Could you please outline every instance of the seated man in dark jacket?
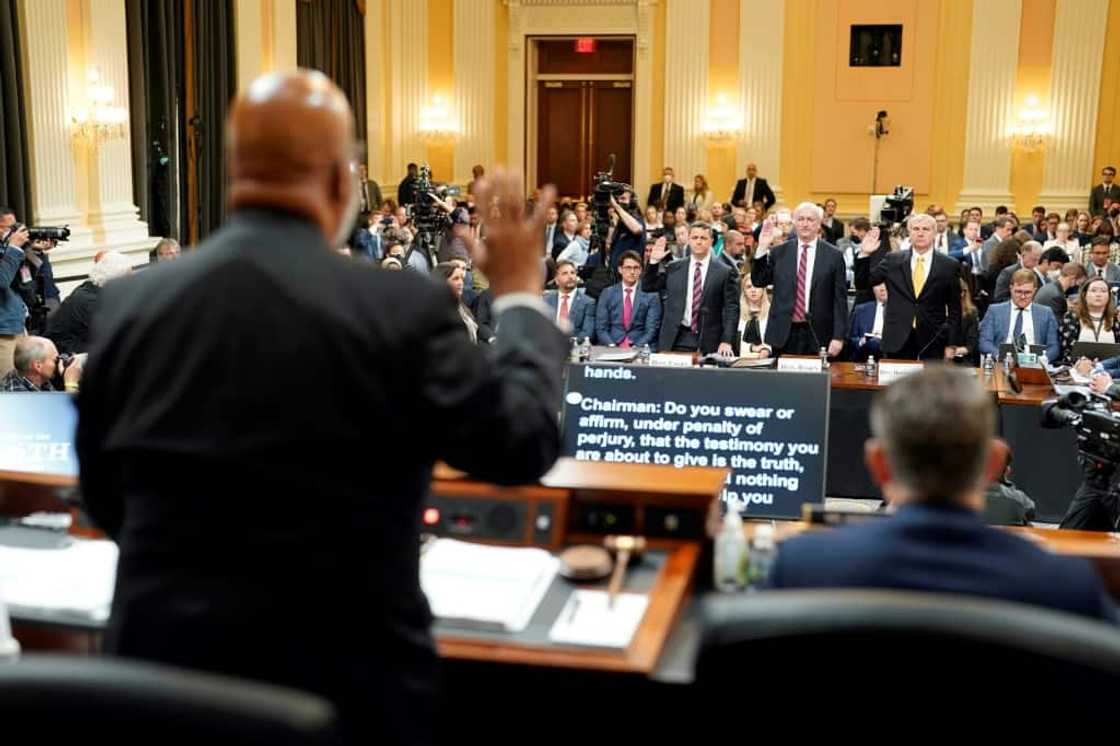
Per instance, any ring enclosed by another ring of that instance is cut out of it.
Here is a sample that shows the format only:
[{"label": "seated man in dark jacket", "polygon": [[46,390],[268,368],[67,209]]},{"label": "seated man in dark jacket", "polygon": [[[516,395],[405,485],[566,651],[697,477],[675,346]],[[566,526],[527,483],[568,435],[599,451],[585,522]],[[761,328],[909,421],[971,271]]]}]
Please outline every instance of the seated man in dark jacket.
[{"label": "seated man in dark jacket", "polygon": [[46,336],[54,342],[61,353],[80,353],[86,351],[89,343],[90,325],[97,308],[102,288],[110,280],[130,274],[132,270],[131,263],[125,255],[113,250],[104,254],[92,267],[87,281],[73,290],[55,313],[49,317]]},{"label": "seated man in dark jacket", "polygon": [[1116,611],[1095,571],[1087,560],[1055,556],[1015,535],[984,525],[984,488],[1004,471],[1007,445],[994,439],[995,417],[993,405],[972,372],[937,365],[893,385],[877,397],[870,412],[873,437],[866,446],[867,469],[897,513],[888,518],[792,539],[781,544],[769,581],[773,588],[882,588],[973,595],[1026,603],[1113,622]]}]

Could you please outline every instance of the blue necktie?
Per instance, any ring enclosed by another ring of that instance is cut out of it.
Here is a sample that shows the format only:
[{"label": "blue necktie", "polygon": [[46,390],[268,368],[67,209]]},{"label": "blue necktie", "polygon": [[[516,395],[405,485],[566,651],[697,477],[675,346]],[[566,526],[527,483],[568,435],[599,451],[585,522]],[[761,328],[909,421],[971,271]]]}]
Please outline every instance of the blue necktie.
[{"label": "blue necktie", "polygon": [[1016,309],[1017,315],[1014,326],[1012,337],[1013,343],[1017,345],[1021,337],[1023,328],[1023,309]]}]

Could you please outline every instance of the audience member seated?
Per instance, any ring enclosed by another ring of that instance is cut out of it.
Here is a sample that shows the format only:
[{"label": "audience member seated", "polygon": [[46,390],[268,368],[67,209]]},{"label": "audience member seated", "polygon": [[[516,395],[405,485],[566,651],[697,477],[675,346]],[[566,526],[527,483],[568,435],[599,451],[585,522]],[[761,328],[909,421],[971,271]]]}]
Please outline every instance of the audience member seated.
[{"label": "audience member seated", "polygon": [[1090,278],[1100,277],[1110,284],[1120,283],[1120,267],[1111,260],[1111,252],[1112,236],[1105,230],[1102,234],[1098,227],[1098,234],[1091,239],[1088,253],[1089,261],[1086,265],[1086,269]]},{"label": "audience member seated", "polygon": [[871,356],[882,358],[881,344],[888,291],[885,283],[880,283],[872,287],[874,300],[856,305],[853,309],[848,340],[853,361],[862,362]]},{"label": "audience member seated", "polygon": [[1077,312],[1070,311],[1063,316],[1060,330],[1062,354],[1062,361],[1067,364],[1074,364],[1073,349],[1077,342],[1117,343],[1120,339],[1120,317],[1108,283],[1099,278],[1092,278],[1081,285]]},{"label": "audience member seated", "polygon": [[437,264],[434,271],[434,276],[444,281],[450,289],[455,300],[458,314],[472,342],[477,343],[489,343],[494,333],[488,328],[482,328],[463,301],[463,297],[465,270],[463,264],[457,261],[451,261]]},{"label": "audience member seated", "polygon": [[[578,254],[580,248],[578,244],[579,226],[575,213],[567,210],[560,218],[560,228],[554,235],[551,250],[551,256],[557,260],[564,258],[572,258],[572,254]],[[571,244],[576,244],[575,248]]]},{"label": "audience member seated", "polygon": [[753,286],[749,272],[741,276],[740,316],[738,328],[740,338],[739,349],[739,357],[750,358],[764,358],[772,356],[772,349],[764,343],[770,308],[769,295],[765,288]]},{"label": "audience member seated", "polygon": [[979,332],[980,324],[979,311],[972,301],[970,286],[963,277],[959,280],[961,288],[961,315],[959,343],[954,350],[954,360],[975,367],[979,364]]},{"label": "audience member seated", "polygon": [[1004,214],[999,216],[990,224],[981,227],[981,235],[984,239],[980,256],[980,272],[987,272],[990,266],[992,254],[1000,243],[1010,238],[1016,227],[1013,219]]},{"label": "audience member seated", "polygon": [[1043,245],[1044,250],[1053,247],[1057,247],[1067,252],[1071,256],[1078,256],[1080,252],[1080,243],[1079,239],[1073,236],[1071,226],[1065,222],[1061,222],[1057,224],[1055,238],[1046,240]]},{"label": "audience member seated", "polygon": [[1074,262],[1068,262],[1063,265],[1059,271],[1055,280],[1048,283],[1036,293],[1034,303],[1047,306],[1051,309],[1057,319],[1062,320],[1068,310],[1067,296],[1078,291],[1087,278],[1086,270],[1081,264]]},{"label": "audience member seated", "polygon": [[1036,290],[1036,276],[1032,270],[1020,269],[1011,276],[1011,300],[990,306],[980,326],[979,350],[981,354],[989,354],[998,359],[1000,344],[1017,344],[1022,341],[1029,345],[1045,345],[1047,360],[1052,363],[1059,359],[1061,352],[1058,330],[1058,323],[1049,307],[1032,303]]},{"label": "audience member seated", "polygon": [[621,282],[604,289],[597,302],[595,312],[596,341],[601,345],[614,345],[624,348],[640,348],[646,345],[656,346],[661,320],[661,303],[657,294],[643,291],[639,283],[643,266],[641,258],[634,252],[627,252],[621,257],[620,268]]},{"label": "audience member seated", "polygon": [[1019,252],[1022,246],[1022,242],[1012,236],[998,243],[985,260],[987,268],[982,277],[980,287],[986,294],[989,302],[994,302],[992,299],[996,291],[999,276],[1007,267],[1017,264],[1019,260]]},{"label": "audience member seated", "polygon": [[942,254],[946,254],[959,260],[963,253],[965,242],[949,230],[949,219],[944,210],[938,209],[933,215],[936,226],[936,233],[934,239],[934,250]]},{"label": "audience member seated", "polygon": [[570,323],[571,335],[581,340],[585,338],[595,340],[595,330],[596,301],[577,289],[578,277],[575,265],[570,260],[556,261],[555,285],[558,289],[544,293],[544,299],[555,313],[555,319],[562,329]]},{"label": "audience member seated", "polygon": [[1010,280],[1013,274],[1021,269],[1028,269],[1035,275],[1037,287],[1041,288],[1046,282],[1046,277],[1039,268],[1042,252],[1042,246],[1036,241],[1032,240],[1024,243],[1019,247],[1017,262],[1002,269],[996,280],[993,298],[993,303],[1000,303],[1008,300],[1010,295]]},{"label": "audience member seated", "polygon": [[994,439],[996,418],[992,399],[971,372],[943,366],[929,366],[876,396],[871,413],[872,438],[865,448],[867,469],[896,513],[890,517],[795,537],[781,544],[768,581],[773,588],[880,588],[962,594],[1002,599],[1056,609],[1101,620],[1116,621],[1116,610],[1088,560],[1057,556],[1016,535],[986,525],[983,520],[985,488],[1005,470],[1007,445]]},{"label": "audience member seated", "polygon": [[131,274],[132,270],[131,262],[121,253],[114,251],[105,252],[101,260],[91,267],[88,280],[73,290],[55,313],[48,318],[47,335],[62,353],[76,353],[85,352],[89,341],[90,325],[96,313],[102,289],[106,283],[117,278]]},{"label": "audience member seated", "polygon": [[661,351],[699,352],[703,355],[714,353],[729,356],[734,354],[734,343],[737,337],[736,324],[739,316],[738,299],[740,292],[735,274],[722,263],[712,260],[711,249],[714,239],[712,225],[698,222],[689,227],[690,257],[669,262],[664,236],[655,243],[642,277],[642,289],[662,297],[662,320],[658,346]]},{"label": "audience member seated", "polygon": [[162,238],[151,251],[149,255],[149,263],[159,263],[173,261],[181,257],[181,252],[179,242],[172,238]]},{"label": "audience member seated", "polygon": [[61,376],[66,391],[77,390],[82,371],[81,359],[72,359],[63,371],[63,362],[54,343],[47,338],[34,336],[21,336],[16,343],[14,353],[14,368],[0,379],[0,392],[49,392],[58,390],[54,383],[55,379]]},{"label": "audience member seated", "polygon": [[1011,478],[1012,470],[1012,452],[1008,448],[1006,466],[1000,476],[989,485],[984,495],[984,521],[990,525],[1004,525],[1027,526],[1035,519],[1036,504],[1024,491],[1015,485]]},{"label": "audience member seated", "polygon": [[743,265],[746,258],[746,241],[743,233],[737,230],[730,230],[724,235],[722,249],[717,258],[738,275],[743,271]]}]

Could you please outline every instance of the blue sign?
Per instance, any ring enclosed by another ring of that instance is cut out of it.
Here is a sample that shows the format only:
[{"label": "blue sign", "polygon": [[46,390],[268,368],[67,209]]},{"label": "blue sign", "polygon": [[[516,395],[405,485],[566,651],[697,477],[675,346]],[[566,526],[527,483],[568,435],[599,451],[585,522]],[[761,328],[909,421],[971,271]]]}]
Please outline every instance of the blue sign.
[{"label": "blue sign", "polygon": [[71,396],[64,393],[44,393],[0,393],[0,470],[28,472],[56,475],[78,476],[78,465],[73,443],[77,418],[77,412]]}]

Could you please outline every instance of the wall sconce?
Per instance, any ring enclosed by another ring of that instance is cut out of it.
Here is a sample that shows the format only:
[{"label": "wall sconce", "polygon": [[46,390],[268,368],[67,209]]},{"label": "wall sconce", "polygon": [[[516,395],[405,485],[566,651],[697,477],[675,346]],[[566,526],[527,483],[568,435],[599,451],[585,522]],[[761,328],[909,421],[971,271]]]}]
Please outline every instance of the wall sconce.
[{"label": "wall sconce", "polygon": [[90,69],[87,76],[89,83],[87,90],[88,107],[75,111],[71,118],[71,127],[74,136],[94,144],[114,139],[121,139],[125,137],[128,112],[125,108],[112,105],[116,93],[112,87],[100,84],[100,73],[95,69]]},{"label": "wall sconce", "polygon": [[1044,148],[1047,137],[1052,134],[1052,128],[1049,122],[1048,113],[1039,107],[1038,97],[1030,94],[1025,101],[1025,107],[1018,113],[1016,122],[1011,129],[1011,135],[1013,143],[1018,148],[1029,151],[1036,151]]},{"label": "wall sconce", "polygon": [[710,141],[720,143],[735,140],[740,137],[742,124],[740,115],[737,109],[730,105],[725,94],[719,94],[716,98],[716,104],[708,108],[702,123],[703,136]]},{"label": "wall sconce", "polygon": [[432,144],[447,144],[454,140],[458,134],[458,128],[450,113],[449,107],[441,96],[434,96],[431,105],[422,108],[418,128],[420,139]]}]

